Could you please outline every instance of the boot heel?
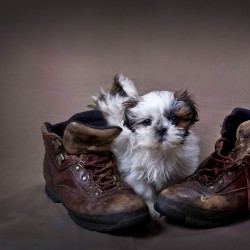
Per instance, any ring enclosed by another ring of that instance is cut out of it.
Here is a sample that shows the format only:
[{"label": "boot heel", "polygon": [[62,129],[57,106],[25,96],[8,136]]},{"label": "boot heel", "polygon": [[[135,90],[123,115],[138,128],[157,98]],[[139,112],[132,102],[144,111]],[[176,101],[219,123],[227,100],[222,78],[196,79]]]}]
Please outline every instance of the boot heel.
[{"label": "boot heel", "polygon": [[55,202],[56,203],[60,203],[60,200],[58,196],[55,191],[54,192],[51,188],[50,189],[46,183],[45,188],[45,192],[49,198]]}]

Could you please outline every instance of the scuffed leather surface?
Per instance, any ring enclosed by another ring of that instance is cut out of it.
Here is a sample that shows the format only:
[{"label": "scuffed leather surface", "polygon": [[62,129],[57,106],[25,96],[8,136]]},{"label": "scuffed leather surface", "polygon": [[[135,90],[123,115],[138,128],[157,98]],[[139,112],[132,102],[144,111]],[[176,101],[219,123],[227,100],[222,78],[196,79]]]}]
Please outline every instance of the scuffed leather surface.
[{"label": "scuffed leather surface", "polygon": [[122,129],[119,127],[110,127],[103,129],[97,129],[93,127],[87,126],[78,122],[72,122],[66,127],[63,138],[63,142],[64,146],[69,154],[81,154],[84,152],[92,151],[97,152],[106,151],[111,150],[111,146],[114,139],[121,133]]}]

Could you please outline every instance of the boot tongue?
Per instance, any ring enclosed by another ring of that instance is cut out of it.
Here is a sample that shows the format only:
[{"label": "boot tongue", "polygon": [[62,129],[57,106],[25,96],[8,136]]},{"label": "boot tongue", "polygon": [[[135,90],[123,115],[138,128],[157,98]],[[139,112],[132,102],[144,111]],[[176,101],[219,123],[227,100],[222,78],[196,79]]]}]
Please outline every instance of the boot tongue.
[{"label": "boot tongue", "polygon": [[234,154],[235,152],[237,156],[236,160],[241,159],[247,154],[250,154],[250,120],[249,120],[240,124],[240,125],[237,130],[236,135],[236,140],[235,147],[233,150]]},{"label": "boot tongue", "polygon": [[111,145],[114,139],[121,133],[122,129],[116,126],[110,126],[98,127],[92,126],[74,121],[74,122],[69,123],[64,132],[63,139],[63,144],[68,154],[80,154],[88,152],[102,152],[111,150]]}]

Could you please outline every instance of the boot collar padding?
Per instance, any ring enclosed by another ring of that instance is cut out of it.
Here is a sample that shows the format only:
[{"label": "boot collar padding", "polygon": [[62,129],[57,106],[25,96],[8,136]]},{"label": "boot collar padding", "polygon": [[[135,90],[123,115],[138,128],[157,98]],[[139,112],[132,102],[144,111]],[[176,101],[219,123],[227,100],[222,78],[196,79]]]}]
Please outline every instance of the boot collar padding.
[{"label": "boot collar padding", "polygon": [[238,159],[243,159],[245,156],[250,154],[250,120],[249,120],[240,124],[240,125],[237,130],[236,137],[236,141],[234,150],[233,150],[236,154]]},{"label": "boot collar padding", "polygon": [[114,126],[97,127],[74,121],[69,123],[66,128],[64,132],[63,139],[63,144],[68,154],[81,154],[90,151],[98,152],[110,150],[113,140],[120,134],[122,130],[120,127]]}]

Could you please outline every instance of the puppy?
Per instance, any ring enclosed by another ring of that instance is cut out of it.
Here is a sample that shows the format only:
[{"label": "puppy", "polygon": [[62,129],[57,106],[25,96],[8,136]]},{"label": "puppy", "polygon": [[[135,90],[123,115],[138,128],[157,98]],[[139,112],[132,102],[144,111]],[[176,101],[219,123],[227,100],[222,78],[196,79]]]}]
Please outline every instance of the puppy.
[{"label": "puppy", "polygon": [[174,93],[167,91],[155,91],[139,96],[133,82],[128,78],[121,74],[115,77],[113,85],[110,91],[106,92],[101,89],[101,93],[97,96],[93,96],[95,107],[102,111],[109,124],[120,126],[123,130],[121,134],[115,140],[113,144],[112,149],[118,161],[118,168],[126,182],[133,188],[136,193],[144,199],[148,206],[152,217],[160,216],[154,209],[154,203],[158,193],[164,188],[180,181],[194,172],[197,168],[199,151],[198,138],[190,131],[190,127],[198,120],[197,108],[195,103],[187,91],[178,91]]}]

